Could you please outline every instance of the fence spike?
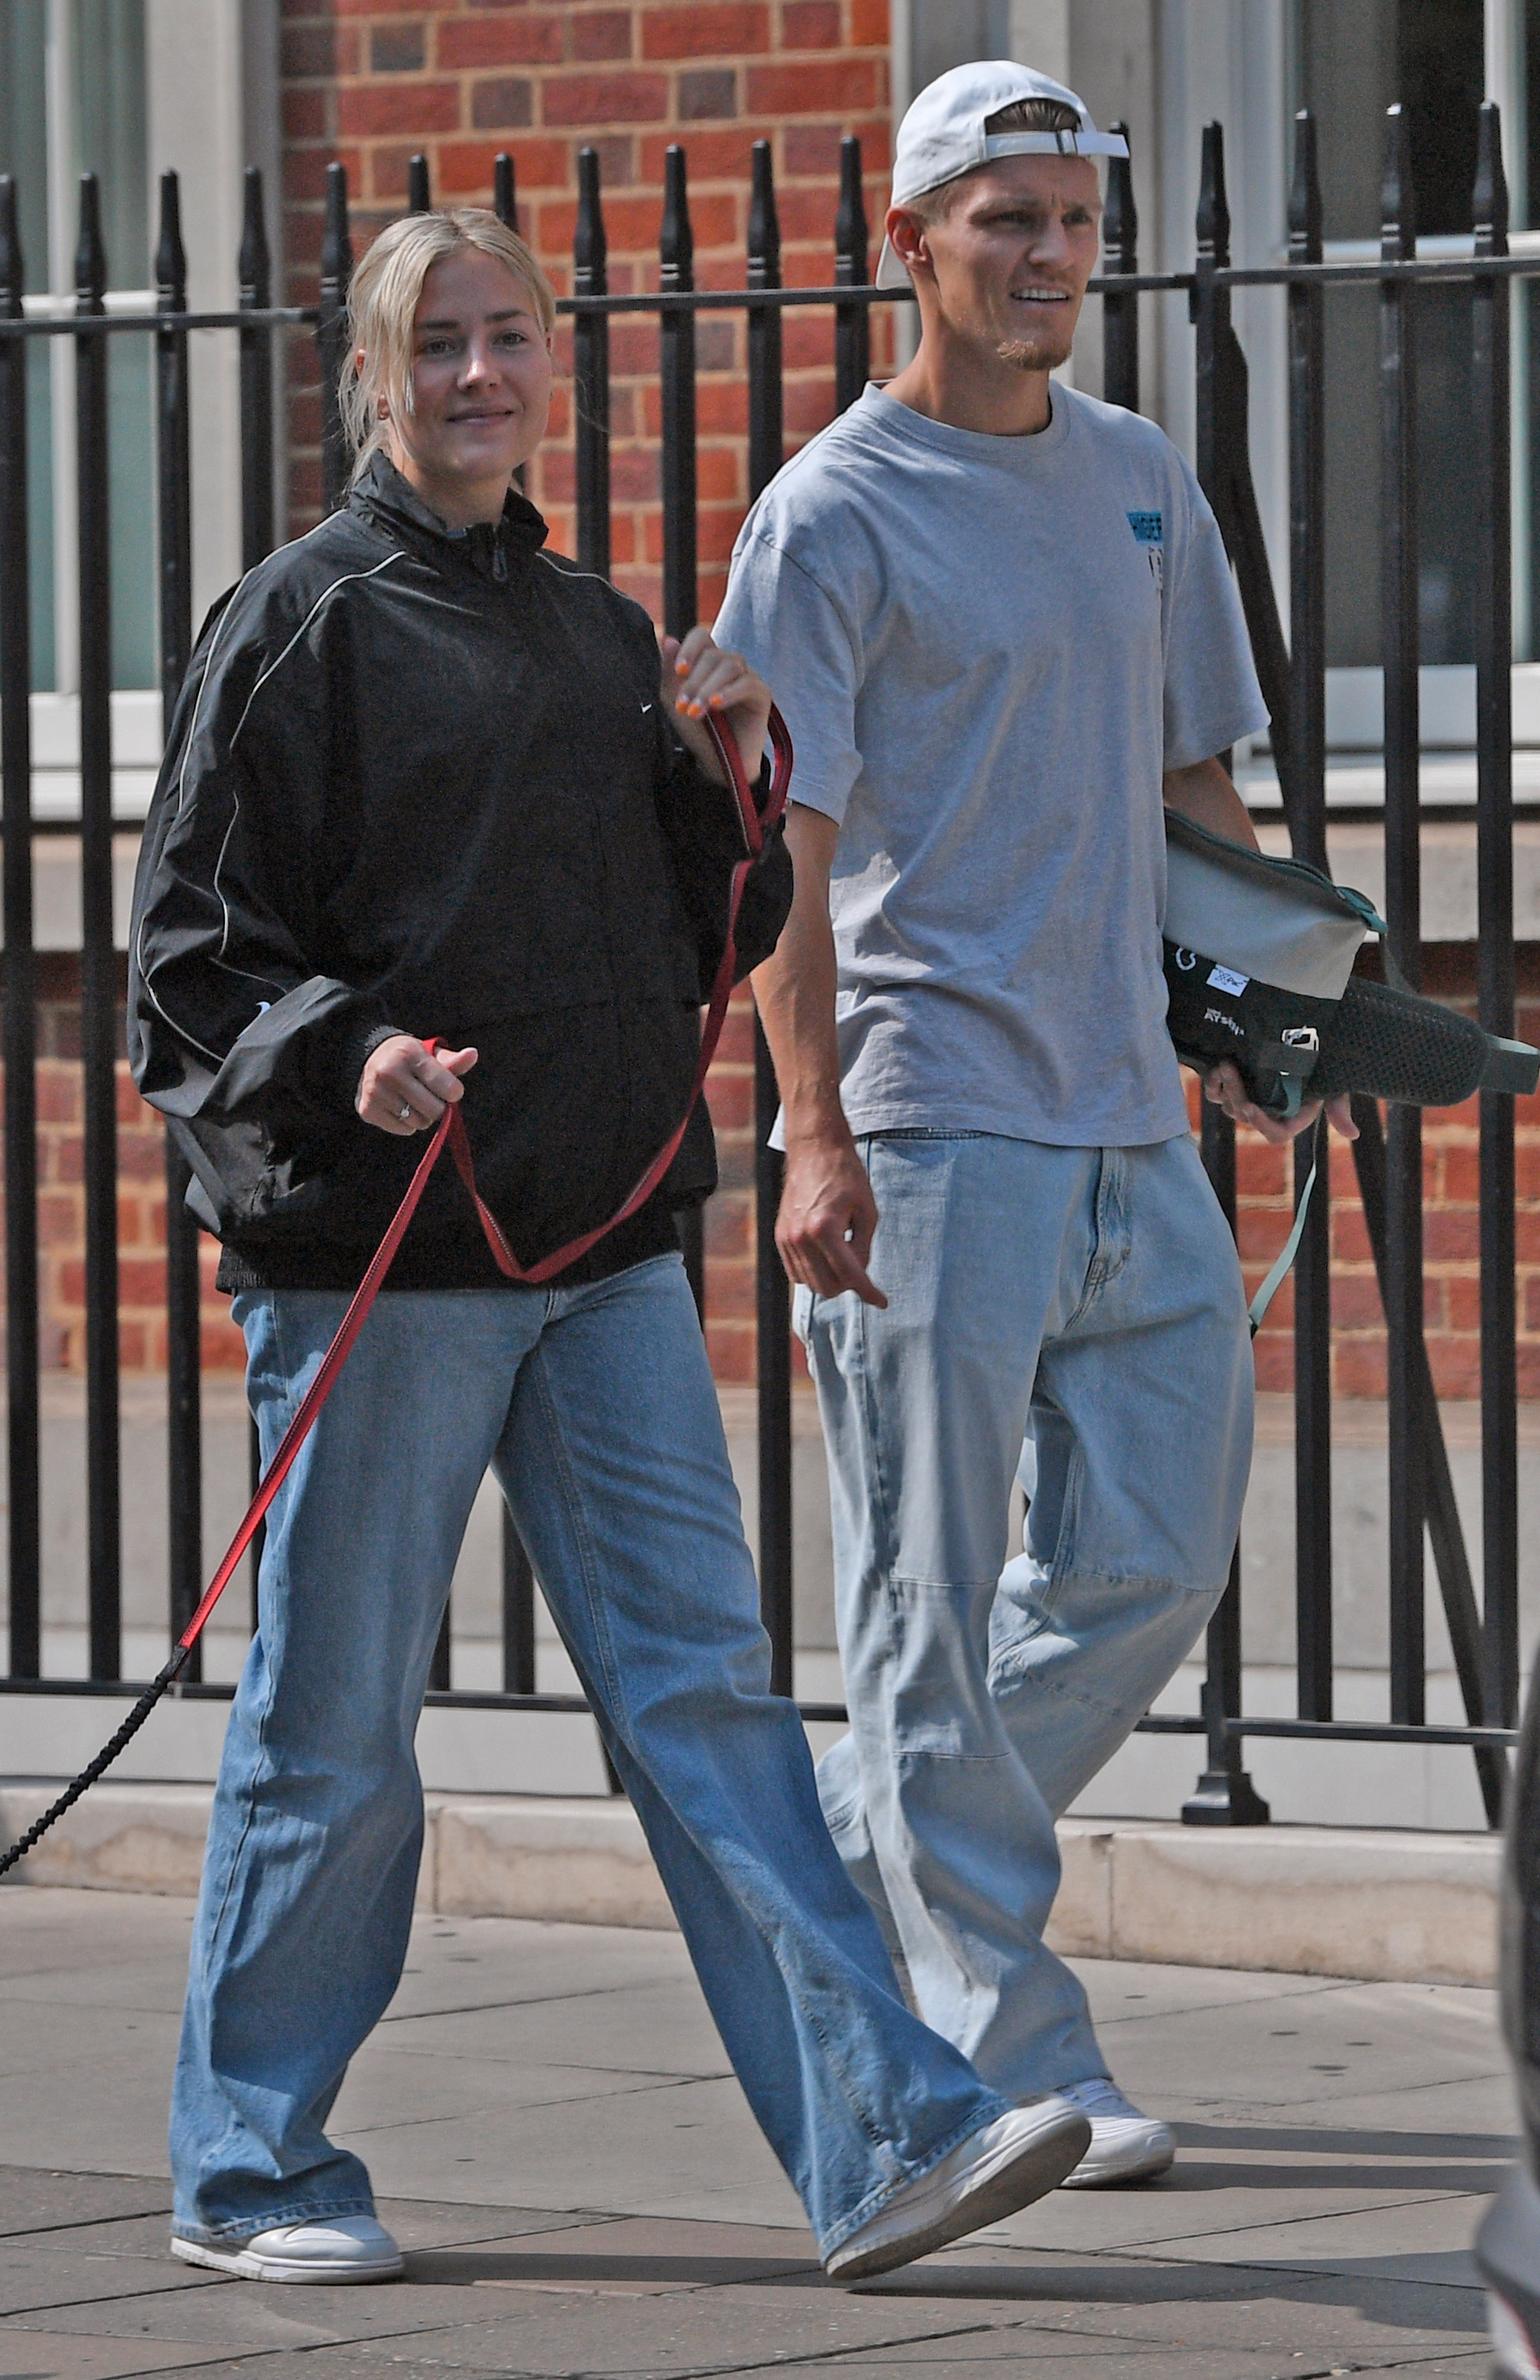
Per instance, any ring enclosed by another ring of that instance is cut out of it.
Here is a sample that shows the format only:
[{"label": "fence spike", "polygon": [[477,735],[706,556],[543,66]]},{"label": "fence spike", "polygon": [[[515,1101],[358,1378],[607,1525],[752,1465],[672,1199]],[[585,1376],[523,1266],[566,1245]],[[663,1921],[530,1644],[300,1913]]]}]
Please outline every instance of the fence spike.
[{"label": "fence spike", "polygon": [[407,178],[407,212],[416,214],[431,211],[431,199],[428,159],[423,152],[416,152],[409,157]]},{"label": "fence spike", "polygon": [[1410,260],[1415,256],[1415,225],[1409,121],[1403,106],[1399,102],[1388,108],[1386,160],[1381,198],[1381,257],[1386,261]]},{"label": "fence spike", "polygon": [[1472,202],[1475,255],[1493,256],[1508,254],[1509,194],[1502,152],[1501,115],[1498,103],[1485,101],[1479,109],[1477,161]]},{"label": "fence spike", "polygon": [[834,286],[865,286],[869,280],[868,227],[863,200],[861,144],[858,136],[845,135],[841,141],[840,193],[835,221],[834,238],[835,254]]},{"label": "fence spike", "polygon": [[23,310],[22,300],[25,279],[24,261],[19,237],[17,190],[14,178],[9,174],[0,174],[0,319],[19,319]]},{"label": "fence spike", "polygon": [[515,161],[508,152],[499,152],[493,160],[493,211],[504,225],[516,233],[518,229]]},{"label": "fence spike", "polygon": [[320,262],[321,299],[340,306],[346,295],[354,260],[350,234],[346,169],[340,162],[333,162],[327,167],[325,219]]},{"label": "fence spike", "polygon": [[100,312],[107,281],[107,261],[102,238],[99,181],[95,172],[85,172],[79,176],[79,230],[75,260],[75,283],[78,311]]},{"label": "fence spike", "polygon": [[603,295],[607,290],[607,240],[600,196],[600,157],[593,146],[583,146],[577,157],[578,203],[574,239],[574,294],[579,296]]},{"label": "fence spike", "polygon": [[237,265],[240,307],[243,310],[266,309],[271,301],[271,259],[267,237],[261,168],[249,164],[244,175],[242,237]]},{"label": "fence spike", "polygon": [[154,267],[158,310],[164,312],[185,312],[187,298],[187,258],[181,232],[178,176],[175,170],[165,170],[160,179],[161,213]]},{"label": "fence spike", "polygon": [[747,228],[747,264],[746,285],[751,288],[779,287],[781,279],[781,242],[773,178],[772,148],[768,138],[755,140],[752,150],[752,187]]},{"label": "fence spike", "polygon": [[[1136,273],[1138,223],[1130,157],[1113,157],[1109,160],[1102,230],[1103,250],[1107,271],[1118,274]],[[1121,120],[1110,125],[1110,131],[1128,140],[1128,126]]]},{"label": "fence spike", "polygon": [[1196,244],[1198,259],[1220,269],[1228,266],[1231,260],[1231,218],[1226,189],[1223,125],[1213,120],[1203,127],[1199,196],[1196,217]]},{"label": "fence spike", "polygon": [[1310,109],[1302,109],[1295,115],[1295,136],[1292,174],[1288,204],[1290,262],[1318,262],[1322,260],[1323,215],[1316,121]]},{"label": "fence spike", "polygon": [[674,142],[666,149],[664,206],[660,238],[661,285],[662,291],[685,291],[693,288],[693,234],[688,212],[685,151]]}]

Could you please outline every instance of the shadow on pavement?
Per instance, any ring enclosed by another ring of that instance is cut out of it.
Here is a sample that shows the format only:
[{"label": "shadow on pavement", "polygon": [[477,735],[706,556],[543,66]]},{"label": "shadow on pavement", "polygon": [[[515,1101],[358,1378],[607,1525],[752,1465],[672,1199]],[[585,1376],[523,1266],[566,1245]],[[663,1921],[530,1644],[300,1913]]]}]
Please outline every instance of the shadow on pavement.
[{"label": "shadow on pavement", "polygon": [[738,2257],[706,2254],[645,2255],[605,2253],[515,2252],[468,2247],[409,2252],[406,2258],[406,2282],[453,2287],[500,2284],[594,2287],[697,2288],[786,2281],[824,2285],[824,2277],[817,2261],[810,2257]]},{"label": "shadow on pavement", "polygon": [[1467,2333],[1478,2326],[1480,2286],[1473,2274],[1462,2280],[1436,2272],[1452,2262],[1446,2252],[1399,2256],[1394,2276],[1385,2271],[1386,2259],[1302,2260],[1296,2265],[1152,2261],[1105,2249],[1079,2263],[1027,2261],[1032,2252],[1018,2252],[1022,2261],[976,2265],[928,2264],[861,2287],[856,2294],[952,2301],[1125,2307],[1255,2301],[1339,2307],[1375,2320],[1433,2331]]}]

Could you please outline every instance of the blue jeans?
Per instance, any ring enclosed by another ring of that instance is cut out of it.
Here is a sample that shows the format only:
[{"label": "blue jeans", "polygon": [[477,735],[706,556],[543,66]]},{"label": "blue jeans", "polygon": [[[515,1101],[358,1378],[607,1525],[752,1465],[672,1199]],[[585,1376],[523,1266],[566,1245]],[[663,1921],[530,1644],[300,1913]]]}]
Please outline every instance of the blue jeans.
[{"label": "blue jeans", "polygon": [[[797,1291],[797,1326],[807,1345],[830,1455],[838,1629],[852,1728],[818,1767],[822,1805],[842,1854],[907,1968],[918,2010],[1009,2097],[1051,2089],[1106,2072],[1080,1985],[1040,1939],[1060,1881],[1054,1822],[1121,1743],[1195,1642],[1228,1577],[1251,1454],[1252,1369],[1241,1274],[1231,1237],[1190,1138],[1124,1149],[1057,1148],[984,1134],[879,1135],[860,1144],[880,1212],[870,1270],[890,1299],[886,1311]],[[1026,1551],[1006,1561],[1010,1487],[1020,1458],[1031,1497]]]},{"label": "blue jeans", "polygon": [[[876,1925],[830,1845],[796,1710],[769,1692],[769,1650],[702,1337],[679,1258],[666,1256],[579,1289],[383,1294],[272,1511],[260,1580],[260,1620],[226,1733],[203,1875],[170,2124],[176,2230],[202,2242],[229,2241],[277,2224],[373,2210],[367,2170],[322,2130],[351,2058],[386,2008],[403,1968],[423,1833],[414,1733],[465,1522],[489,1464],[503,1488],[619,1773],[643,1823],[726,2047],[826,2254],[904,2181],[1004,2110],[959,2054],[907,2012]],[[344,1311],[342,1296],[285,1291],[237,1297],[264,1458],[270,1458]]]}]

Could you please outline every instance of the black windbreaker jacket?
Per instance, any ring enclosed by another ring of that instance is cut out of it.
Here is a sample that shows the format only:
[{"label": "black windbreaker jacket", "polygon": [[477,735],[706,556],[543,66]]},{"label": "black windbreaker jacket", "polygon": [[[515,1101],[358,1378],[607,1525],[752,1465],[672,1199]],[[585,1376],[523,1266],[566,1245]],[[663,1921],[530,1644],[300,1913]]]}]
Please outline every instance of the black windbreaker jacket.
[{"label": "black windbreaker jacket", "polygon": [[[394,1031],[478,1047],[464,1109],[480,1188],[523,1263],[533,1263],[614,1212],[679,1122],[698,1053],[698,1014],[721,953],[733,864],[745,855],[735,803],[683,752],[661,713],[655,636],[646,613],[602,580],[543,552],[544,521],[514,492],[498,527],[448,533],[383,456],[374,457],[344,510],[250,572],[206,624],[179,699],[140,854],[130,947],[127,1038],[135,1082],[169,1122],[194,1173],[188,1204],[225,1245],[222,1286],[352,1288],[369,1261],[423,1148],[362,1123],[352,1100],[368,1052]],[[484,1287],[501,1281],[466,1193],[447,1160],[438,1168],[391,1275],[392,1287]],[[706,1196],[717,1176],[704,1102],[660,1193],[562,1279],[595,1278],[674,1244],[669,1210]],[[791,863],[778,833],[748,878],[736,937],[740,975],[771,950],[791,904]]]}]

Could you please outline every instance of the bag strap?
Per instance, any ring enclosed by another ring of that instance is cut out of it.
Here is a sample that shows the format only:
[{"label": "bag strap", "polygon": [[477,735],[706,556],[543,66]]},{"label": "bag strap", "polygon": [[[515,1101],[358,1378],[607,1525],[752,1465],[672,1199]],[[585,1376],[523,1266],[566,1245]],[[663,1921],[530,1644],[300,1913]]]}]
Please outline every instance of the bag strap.
[{"label": "bag strap", "polygon": [[1324,1108],[1312,1126],[1313,1150],[1311,1169],[1297,1201],[1291,1229],[1281,1251],[1250,1303],[1248,1313],[1251,1337],[1255,1338],[1277,1293],[1296,1259],[1322,1160],[1326,1119]]}]

